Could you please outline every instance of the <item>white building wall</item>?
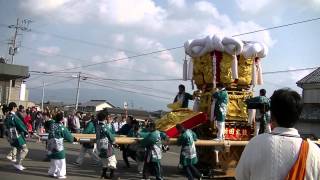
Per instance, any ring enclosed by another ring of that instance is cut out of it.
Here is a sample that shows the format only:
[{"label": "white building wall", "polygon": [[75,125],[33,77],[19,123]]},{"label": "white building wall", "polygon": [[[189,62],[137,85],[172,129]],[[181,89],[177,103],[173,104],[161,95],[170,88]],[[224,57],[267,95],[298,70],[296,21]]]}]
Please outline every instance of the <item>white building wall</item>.
[{"label": "white building wall", "polygon": [[112,106],[111,106],[107,103],[103,103],[101,104],[96,106],[96,111],[100,111],[104,109],[105,108],[112,108]]},{"label": "white building wall", "polygon": [[304,89],[303,92],[303,97],[304,103],[320,103],[320,89]]}]

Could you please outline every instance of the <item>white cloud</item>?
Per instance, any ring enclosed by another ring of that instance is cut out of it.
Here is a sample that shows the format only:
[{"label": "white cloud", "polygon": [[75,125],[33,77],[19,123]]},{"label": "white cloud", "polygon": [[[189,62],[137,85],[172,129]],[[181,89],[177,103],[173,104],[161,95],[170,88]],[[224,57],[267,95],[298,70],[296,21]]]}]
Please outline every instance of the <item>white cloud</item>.
[{"label": "white cloud", "polygon": [[52,64],[50,62],[50,64],[46,62],[42,61],[37,61],[36,63],[37,69],[42,69],[42,71],[48,71],[48,72],[52,71],[56,71],[60,69],[62,67],[56,66],[58,65]]},{"label": "white cloud", "polygon": [[89,16],[88,12],[94,8],[94,5],[91,0],[84,0],[80,2],[72,0],[45,0],[47,1],[39,0],[26,0],[21,2],[21,7],[27,10],[31,13],[37,15],[46,17],[52,21],[57,20],[58,20],[69,23],[80,23]]},{"label": "white cloud", "polygon": [[115,34],[114,36],[113,34],[113,39],[116,45],[120,45],[124,43],[125,39],[125,35],[123,34]]},{"label": "white cloud", "polygon": [[98,55],[96,55],[92,57],[91,62],[94,63],[99,63],[103,61],[102,57]]},{"label": "white cloud", "polygon": [[[170,51],[162,51],[162,52],[149,56],[145,57],[149,60],[146,60],[138,66],[143,67],[149,71],[147,72],[154,72],[172,76],[176,77],[180,77],[181,75],[181,69],[180,64],[176,62],[173,56]],[[153,51],[157,51],[161,50],[166,49],[161,43],[153,39],[148,38],[139,36],[141,37],[138,37],[134,38],[134,43],[137,47],[141,47],[142,50],[143,48],[143,52]]]},{"label": "white cloud", "polygon": [[255,14],[253,13],[258,13],[260,10],[273,1],[274,0],[258,0],[260,1],[254,0],[236,0],[237,4],[241,10],[245,12]]},{"label": "white cloud", "polygon": [[[76,1],[76,3],[72,0],[45,1],[37,0],[27,0],[21,3],[23,7],[27,8],[33,13],[40,15],[45,14],[50,14],[65,22],[73,23],[78,22],[82,22],[85,20],[97,20],[114,28],[132,28],[131,31],[143,35],[147,34],[158,38],[160,33],[162,36],[173,37],[187,35],[194,38],[207,32],[223,32],[230,31],[236,26],[242,30],[250,30],[250,28],[262,27],[257,24],[253,26],[254,23],[245,21],[233,22],[229,16],[218,11],[214,4],[208,1],[198,1],[190,3],[183,0],[168,0],[168,7],[165,9],[157,4],[152,0],[141,0],[137,1],[127,0],[96,0],[93,4],[92,0]],[[120,33],[115,35],[113,40],[116,46],[122,45],[125,39],[125,33]],[[270,46],[271,37],[264,38]],[[250,27],[246,29],[241,26],[246,24]],[[260,33],[260,36],[265,35],[269,36],[269,33]],[[263,0],[261,7],[269,0]],[[242,9],[247,7],[245,2]],[[36,4],[34,9],[32,4]],[[211,31],[214,29],[220,31]],[[229,34],[232,32],[228,32],[224,34]]]},{"label": "white cloud", "polygon": [[166,16],[166,12],[162,7],[158,6],[151,0],[141,0],[137,1],[127,0],[109,0],[107,1],[101,1],[99,7],[99,13],[101,20],[107,22],[105,23],[110,23],[118,25],[131,26],[142,25],[150,28],[157,29],[162,26],[162,23]]},{"label": "white cloud", "polygon": [[281,9],[281,11],[286,11],[291,9],[290,6],[293,6],[298,9],[305,11],[312,10],[319,11],[320,9],[320,0],[293,0],[287,1],[266,0],[258,0],[260,1],[254,0],[236,0],[236,2],[241,11],[248,14],[270,13],[270,11],[274,11],[276,9]]},{"label": "white cloud", "polygon": [[[293,80],[294,82],[294,83],[300,80],[309,74],[313,71],[315,70],[304,70],[302,71],[290,72],[290,76],[289,76],[292,82]],[[289,67],[289,71],[290,70],[298,69],[299,68]]]},{"label": "white cloud", "polygon": [[[252,21],[242,21],[234,22],[226,15],[219,12],[211,3],[205,1],[195,2],[195,7],[202,12],[210,15],[208,20],[201,22],[204,24],[199,24],[196,26],[203,30],[198,33],[197,37],[201,37],[214,34],[218,34],[224,36],[230,36],[257,30],[263,29],[264,27]],[[276,40],[272,39],[269,31],[265,31],[261,32],[242,36],[241,35],[240,39],[245,40],[249,40],[263,42],[270,47],[276,43]]]},{"label": "white cloud", "polygon": [[282,22],[282,20],[280,16],[272,16],[272,24],[276,26],[280,25]]},{"label": "white cloud", "polygon": [[168,0],[168,4],[175,7],[180,8],[181,8],[185,7],[186,3],[185,4],[185,0]]},{"label": "white cloud", "polygon": [[53,56],[57,54],[61,51],[59,47],[55,46],[50,46],[46,47],[38,47],[37,49],[39,53],[47,56]]}]

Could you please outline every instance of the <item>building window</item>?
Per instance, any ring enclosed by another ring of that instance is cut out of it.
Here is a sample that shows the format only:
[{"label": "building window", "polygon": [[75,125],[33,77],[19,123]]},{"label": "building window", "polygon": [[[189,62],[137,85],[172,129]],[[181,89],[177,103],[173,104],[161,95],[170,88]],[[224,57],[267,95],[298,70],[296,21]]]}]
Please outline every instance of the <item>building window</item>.
[{"label": "building window", "polygon": [[16,87],[15,86],[16,81],[14,80],[12,80],[12,87]]}]

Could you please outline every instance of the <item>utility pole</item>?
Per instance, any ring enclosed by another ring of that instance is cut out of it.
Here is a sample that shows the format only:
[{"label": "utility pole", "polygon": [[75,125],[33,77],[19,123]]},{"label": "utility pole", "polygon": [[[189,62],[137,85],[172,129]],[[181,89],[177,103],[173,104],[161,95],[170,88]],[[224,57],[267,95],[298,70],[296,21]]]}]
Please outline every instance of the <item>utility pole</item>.
[{"label": "utility pole", "polygon": [[81,76],[81,72],[79,72],[78,75],[77,92],[76,97],[75,110],[79,109],[78,108],[79,96],[80,84]]},{"label": "utility pole", "polygon": [[[17,42],[16,40],[18,35],[19,30],[24,31],[30,31],[29,27],[28,27],[29,25],[32,21],[28,19],[25,19],[20,22],[18,17],[15,25],[11,25],[7,27],[9,28],[13,28],[15,29],[13,37],[11,41],[9,49],[9,55],[11,55],[11,64],[14,64],[14,57],[18,50]],[[9,88],[7,102],[8,103],[10,102],[12,85],[12,80],[10,80],[9,83]]]},{"label": "utility pole", "polygon": [[44,107],[44,99],[45,87],[45,83],[43,82],[42,90],[42,94],[41,107],[42,112],[45,110],[43,109]]}]

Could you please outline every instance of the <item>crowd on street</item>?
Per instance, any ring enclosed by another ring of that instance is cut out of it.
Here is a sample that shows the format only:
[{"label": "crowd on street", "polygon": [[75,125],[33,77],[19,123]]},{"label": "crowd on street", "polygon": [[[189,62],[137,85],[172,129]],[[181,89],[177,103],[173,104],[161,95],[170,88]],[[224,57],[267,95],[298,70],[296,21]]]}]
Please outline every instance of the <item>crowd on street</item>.
[{"label": "crowd on street", "polygon": [[[156,129],[156,124],[152,119],[147,119],[142,123],[127,115],[113,116],[108,113],[107,109],[100,111],[95,115],[88,113],[75,112],[67,114],[56,108],[52,110],[45,108],[42,112],[33,107],[25,109],[21,104],[18,108],[16,103],[12,102],[2,106],[4,116],[4,132],[11,147],[10,151],[6,157],[14,163],[13,167],[20,171],[24,171],[23,160],[28,155],[28,150],[26,138],[34,136],[38,138],[41,133],[48,133],[48,139],[46,145],[47,158],[50,162],[48,175],[60,179],[66,179],[66,155],[64,147],[65,141],[72,143],[76,140],[71,133],[96,134],[96,141],[81,143],[81,149],[78,157],[74,164],[79,166],[84,163],[84,156],[88,153],[95,162],[95,165],[101,168],[101,179],[112,179],[117,168],[117,158],[114,151],[118,147],[122,152],[122,157],[127,167],[130,168],[129,157],[137,162],[137,173],[141,174],[141,179],[149,179],[150,174],[158,180],[164,179],[161,165],[162,153],[168,149],[162,143],[170,138],[163,132]],[[271,114],[270,121],[264,122],[268,130],[271,123],[272,129],[253,137],[245,148],[237,165],[235,178],[240,180],[257,179],[320,179],[320,148],[313,142],[301,138],[298,132],[294,127],[298,121],[302,110],[302,100],[298,93],[289,89],[281,89],[275,91],[268,102],[271,105],[267,108],[263,105],[261,124],[265,118],[265,112],[270,110]],[[179,133],[177,143],[181,148],[180,159],[179,163],[183,170],[184,174],[189,180],[204,178],[196,166],[198,159],[195,143],[198,137],[191,129],[187,129],[181,124],[176,124],[175,128]],[[219,126],[216,141],[224,141],[223,129],[226,107],[222,104],[226,103],[227,95],[222,87],[214,96],[218,105],[215,113]],[[117,145],[114,137],[118,135],[141,138],[134,145]],[[175,101],[187,102],[184,89],[180,88]],[[265,96],[265,91],[261,91],[259,96]],[[258,97],[257,99],[268,100],[263,97]]]}]

